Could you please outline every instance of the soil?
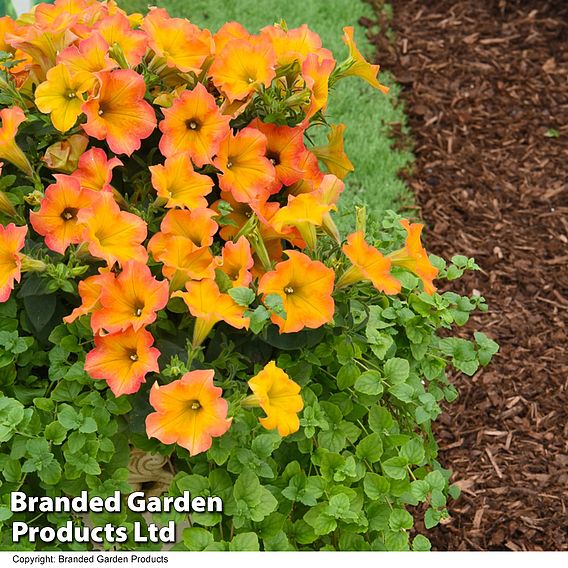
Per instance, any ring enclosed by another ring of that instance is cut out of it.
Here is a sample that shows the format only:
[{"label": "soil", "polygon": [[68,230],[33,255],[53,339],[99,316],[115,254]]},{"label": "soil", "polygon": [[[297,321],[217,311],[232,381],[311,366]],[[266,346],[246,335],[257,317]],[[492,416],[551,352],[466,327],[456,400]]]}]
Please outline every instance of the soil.
[{"label": "soil", "polygon": [[[537,0],[394,0],[393,38],[368,30],[377,48],[377,61],[401,83],[416,157],[414,168],[406,177],[415,194],[427,227],[426,242],[430,251],[447,258],[459,253],[475,257],[482,270],[450,286],[465,294],[480,291],[489,302],[490,312],[474,317],[463,331],[466,335],[479,328],[499,342],[502,349],[489,366],[472,377],[454,377],[461,396],[457,402],[448,406],[435,429],[441,448],[439,460],[454,472],[453,479],[462,489],[462,496],[450,505],[451,521],[430,531],[433,548],[440,550],[568,550],[568,17],[568,2]],[[375,0],[378,17],[384,19]]]}]

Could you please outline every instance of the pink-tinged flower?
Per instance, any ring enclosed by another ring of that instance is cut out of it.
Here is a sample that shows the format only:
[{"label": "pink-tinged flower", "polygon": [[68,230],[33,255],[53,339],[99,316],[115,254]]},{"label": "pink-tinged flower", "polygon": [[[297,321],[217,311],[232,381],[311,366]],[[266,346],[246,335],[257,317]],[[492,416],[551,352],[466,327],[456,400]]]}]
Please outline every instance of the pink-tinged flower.
[{"label": "pink-tinged flower", "polygon": [[112,179],[112,171],[115,167],[124,165],[122,161],[115,157],[108,159],[104,151],[99,148],[92,148],[81,156],[78,162],[78,168],[70,175],[79,180],[81,187],[97,191],[113,191],[110,183]]},{"label": "pink-tinged flower", "polygon": [[164,386],[154,383],[150,393],[150,404],[156,411],[146,418],[146,429],[148,437],[154,437],[166,444],[176,443],[188,450],[191,456],[207,451],[211,446],[213,437],[219,437],[226,433],[233,419],[227,419],[228,403],[221,397],[223,389],[213,386],[214,370],[199,370],[186,373],[182,378]]},{"label": "pink-tinged flower", "polygon": [[0,129],[0,159],[4,159],[13,164],[29,176],[34,172],[26,156],[16,142],[16,137],[19,125],[27,120],[23,110],[18,107],[0,109],[0,118],[2,122]]},{"label": "pink-tinged flower", "polygon": [[22,256],[20,252],[24,245],[26,235],[28,230],[27,226],[17,227],[15,224],[11,223],[6,226],[0,225],[0,302],[6,302],[8,299],[14,287],[14,283],[20,281],[21,275]]},{"label": "pink-tinged flower", "polygon": [[101,192],[91,208],[79,211],[77,216],[79,222],[85,226],[83,240],[88,242],[88,251],[95,257],[103,259],[112,267],[116,263],[122,265],[130,260],[146,263],[148,257],[146,249],[141,245],[147,235],[146,223],[139,216],[120,210],[111,192]]},{"label": "pink-tinged flower", "polygon": [[104,18],[98,22],[95,29],[100,33],[110,47],[118,45],[130,67],[136,67],[141,61],[147,50],[148,39],[146,34],[142,31],[136,30],[132,30],[128,19],[123,13],[115,13],[115,14]]},{"label": "pink-tinged flower", "polygon": [[163,135],[159,144],[160,151],[164,156],[169,157],[181,152],[188,154],[195,164],[199,167],[211,162],[212,157],[218,153],[221,142],[229,133],[230,116],[222,115],[213,97],[202,84],[198,83],[193,90],[183,92],[179,98],[175,100],[170,108],[163,110],[164,120],[160,122],[159,128]]},{"label": "pink-tinged flower", "polygon": [[45,243],[47,247],[63,255],[70,244],[78,244],[82,242],[84,229],[78,222],[77,216],[80,210],[89,208],[93,202],[93,192],[81,188],[78,180],[70,176],[60,174],[54,176],[57,182],[46,189],[44,198],[40,201],[40,209],[36,212],[30,212],[30,222],[37,233],[45,237]]},{"label": "pink-tinged flower", "polygon": [[148,167],[151,173],[152,186],[156,189],[158,196],[166,201],[165,207],[170,208],[178,207],[190,209],[205,208],[208,204],[205,196],[211,192],[214,183],[211,177],[195,172],[188,154],[180,153],[166,159],[164,165],[157,165]]},{"label": "pink-tinged flower", "polygon": [[79,282],[78,289],[79,295],[82,301],[81,305],[73,310],[71,314],[63,318],[64,323],[71,323],[81,316],[88,315],[101,308],[100,302],[100,298],[102,291],[108,284],[114,280],[114,274],[108,269],[99,269],[99,274],[91,276]]},{"label": "pink-tinged flower", "polygon": [[86,133],[99,140],[106,140],[111,150],[118,154],[123,153],[129,156],[141,147],[141,141],[151,135],[156,126],[156,117],[152,106],[144,100],[146,85],[142,76],[131,70],[118,70],[97,73],[100,83],[100,88],[98,96],[84,103],[82,109],[87,117],[87,122],[82,126]]},{"label": "pink-tinged flower", "polygon": [[148,35],[150,47],[158,57],[164,58],[168,67],[180,70],[178,71],[199,73],[204,62],[213,52],[214,44],[211,34],[208,30],[202,30],[185,19],[170,17],[165,9],[152,7],[145,18],[142,28]]},{"label": "pink-tinged flower", "polygon": [[248,287],[252,280],[252,274],[250,271],[254,265],[254,260],[252,256],[250,244],[246,237],[242,236],[234,243],[230,241],[225,243],[222,251],[222,255],[218,260],[219,269],[227,276],[231,283],[232,287]]},{"label": "pink-tinged flower", "polygon": [[169,298],[167,281],[159,281],[153,277],[148,266],[134,261],[125,262],[123,271],[117,277],[106,283],[106,286],[102,288],[99,301],[101,307],[92,314],[91,325],[94,332],[98,332],[103,329],[108,332],[123,331],[131,326],[136,331],[154,322],[157,317],[157,312],[165,307]]},{"label": "pink-tinged flower", "polygon": [[159,372],[158,359],[160,355],[159,350],[152,346],[154,342],[153,336],[143,328],[136,331],[132,328],[128,328],[127,330],[102,336],[96,334],[94,340],[95,348],[87,354],[84,368],[91,378],[106,381],[115,396],[135,393],[145,381],[145,377],[149,372]]}]

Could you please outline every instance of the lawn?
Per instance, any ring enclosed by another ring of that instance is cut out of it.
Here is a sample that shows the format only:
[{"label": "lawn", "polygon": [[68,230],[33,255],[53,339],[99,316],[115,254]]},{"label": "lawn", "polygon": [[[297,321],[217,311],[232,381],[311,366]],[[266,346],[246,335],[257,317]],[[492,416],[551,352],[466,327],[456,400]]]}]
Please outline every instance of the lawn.
[{"label": "lawn", "polygon": [[[404,123],[405,119],[402,107],[397,104],[398,87],[385,72],[380,79],[392,88],[389,95],[384,95],[357,78],[349,78],[339,84],[332,95],[328,116],[330,122],[343,122],[347,125],[346,138],[346,150],[355,167],[355,172],[346,178],[347,189],[342,199],[338,223],[345,228],[353,224],[354,204],[364,201],[370,210],[380,213],[386,209],[397,209],[403,201],[412,200],[405,185],[397,176],[397,171],[408,163],[411,158],[409,153],[394,151],[388,137],[389,123]],[[155,0],[150,4],[167,8],[171,16],[187,17],[195,24],[215,31],[227,21],[236,20],[246,26],[249,31],[256,32],[262,27],[284,19],[290,28],[306,23],[321,36],[325,46],[331,49],[339,60],[345,59],[346,47],[341,40],[343,26],[351,25],[355,27],[358,46],[365,55],[372,55],[372,48],[365,38],[364,29],[357,23],[360,16],[372,16],[371,8],[359,0],[288,0],[284,3],[276,0],[193,0],[189,3],[184,0]],[[145,11],[149,3],[143,0],[121,0],[120,5],[129,11]]]}]

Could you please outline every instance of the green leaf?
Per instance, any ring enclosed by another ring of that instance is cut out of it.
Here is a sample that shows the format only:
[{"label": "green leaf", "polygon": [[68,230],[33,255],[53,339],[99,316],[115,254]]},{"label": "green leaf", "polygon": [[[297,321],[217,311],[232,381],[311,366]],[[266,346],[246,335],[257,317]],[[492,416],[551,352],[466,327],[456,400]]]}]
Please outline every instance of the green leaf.
[{"label": "green leaf", "polygon": [[393,531],[400,530],[407,530],[411,529],[414,523],[412,515],[407,511],[403,509],[394,509],[391,513],[389,520],[389,526]]},{"label": "green leaf", "polygon": [[365,437],[357,444],[356,455],[361,459],[373,463],[379,460],[383,453],[383,446],[380,434],[375,432]]},{"label": "green leaf", "polygon": [[59,407],[58,416],[58,420],[61,425],[68,430],[73,430],[77,429],[82,425],[82,421],[79,415],[71,405],[64,404]]},{"label": "green leaf", "polygon": [[414,480],[411,484],[411,493],[417,500],[421,502],[426,501],[431,489],[429,483],[423,480]]},{"label": "green leaf", "polygon": [[370,409],[369,414],[369,425],[371,429],[375,432],[381,433],[385,431],[389,431],[393,425],[394,421],[391,414],[389,410],[381,406],[375,406]]},{"label": "green leaf", "polygon": [[384,477],[372,472],[366,472],[364,480],[364,490],[367,497],[372,500],[378,500],[382,496],[388,493],[390,486],[389,481]]},{"label": "green leaf", "polygon": [[41,480],[45,483],[49,485],[56,485],[61,480],[62,470],[60,465],[54,458],[49,463],[45,465],[40,469],[38,469],[38,475]]},{"label": "green leaf", "polygon": [[431,472],[426,475],[425,480],[430,486],[433,489],[437,489],[443,491],[446,485],[446,481],[440,471],[436,470]]},{"label": "green leaf", "polygon": [[263,302],[266,307],[272,312],[276,315],[286,320],[286,313],[283,302],[282,297],[278,294],[268,294],[263,298]]},{"label": "green leaf", "polygon": [[386,379],[392,384],[404,383],[409,378],[410,368],[409,363],[406,359],[396,358],[389,359],[385,364],[384,371]]},{"label": "green leaf", "polygon": [[231,297],[238,305],[242,306],[247,307],[255,300],[256,296],[253,290],[247,287],[235,287],[228,290],[228,293]]},{"label": "green leaf", "polygon": [[425,458],[424,442],[420,439],[411,439],[405,444],[401,447],[400,451],[400,455],[407,459],[409,464],[420,465]]},{"label": "green leaf", "polygon": [[38,332],[42,331],[45,326],[51,319],[55,312],[57,302],[55,294],[51,294],[47,295],[33,295],[25,296],[23,300],[26,313],[27,316],[34,329]]},{"label": "green leaf", "polygon": [[337,384],[339,389],[342,390],[352,387],[355,383],[357,379],[360,375],[360,372],[356,364],[352,362],[342,366],[337,375]]},{"label": "green leaf", "polygon": [[56,445],[60,445],[66,439],[67,435],[67,430],[59,422],[55,421],[48,424],[45,428],[45,435],[46,439],[51,441]]},{"label": "green leaf", "polygon": [[183,541],[186,547],[191,551],[202,551],[214,541],[213,535],[209,531],[202,528],[194,527],[184,529],[183,534]]},{"label": "green leaf", "polygon": [[382,468],[384,473],[389,477],[393,479],[401,480],[407,478],[407,460],[403,457],[392,457],[381,463]]},{"label": "green leaf", "polygon": [[441,513],[431,508],[426,511],[424,518],[424,522],[426,529],[430,529],[438,525],[440,521],[441,517]]},{"label": "green leaf", "polygon": [[259,551],[260,549],[258,537],[255,533],[251,532],[244,532],[236,535],[230,543],[229,548],[230,551]]},{"label": "green leaf", "polygon": [[412,550],[418,552],[426,552],[431,550],[431,544],[429,540],[425,536],[418,534],[420,535],[416,535],[412,542]]},{"label": "green leaf", "polygon": [[376,371],[367,371],[362,373],[356,381],[354,387],[356,391],[369,395],[380,395],[383,391],[383,385],[381,381],[381,375]]}]

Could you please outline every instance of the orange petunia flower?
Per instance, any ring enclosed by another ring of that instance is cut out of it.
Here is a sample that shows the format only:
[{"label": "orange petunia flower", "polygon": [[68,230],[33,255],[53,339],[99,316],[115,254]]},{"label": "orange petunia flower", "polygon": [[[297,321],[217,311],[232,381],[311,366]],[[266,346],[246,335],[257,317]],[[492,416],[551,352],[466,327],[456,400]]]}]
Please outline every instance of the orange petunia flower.
[{"label": "orange petunia flower", "polygon": [[116,263],[122,265],[131,259],[143,263],[147,262],[147,252],[141,243],[145,240],[147,233],[146,223],[139,216],[120,210],[111,192],[101,192],[91,208],[80,210],[77,216],[79,222],[85,226],[83,240],[88,242],[88,250],[94,257],[104,259],[111,267]]},{"label": "orange petunia flower", "polygon": [[281,436],[287,436],[299,430],[299,425],[298,413],[303,409],[304,405],[300,392],[300,386],[296,383],[281,369],[277,367],[274,361],[270,361],[258,374],[247,382],[254,394],[243,401],[243,406],[259,406],[263,409],[267,416],[258,420],[267,430],[277,429]]},{"label": "orange petunia flower", "polygon": [[242,235],[236,243],[230,242],[226,242],[222,251],[222,255],[218,260],[218,265],[220,269],[229,279],[233,287],[248,287],[252,280],[252,275],[250,271],[254,264],[249,241]]},{"label": "orange petunia flower", "polygon": [[230,117],[222,115],[213,97],[202,84],[198,83],[193,90],[183,92],[170,108],[163,110],[164,120],[160,122],[159,127],[163,135],[159,144],[160,152],[168,158],[180,152],[187,152],[195,164],[199,167],[211,162],[212,157],[218,152],[221,142],[229,132]]},{"label": "orange petunia flower", "polygon": [[250,123],[250,126],[257,129],[267,137],[266,156],[275,168],[276,180],[271,189],[271,193],[275,193],[283,186],[289,186],[301,179],[303,175],[302,163],[306,149],[303,139],[305,129],[299,126],[295,127],[279,126],[272,124],[264,123],[257,118]]},{"label": "orange petunia flower", "polygon": [[190,211],[184,210],[171,210],[167,212],[160,226],[161,232],[186,238],[195,246],[208,246],[212,244],[214,236],[218,229],[218,225],[213,218],[217,214],[211,209],[205,208],[201,208]]},{"label": "orange petunia flower", "polygon": [[17,33],[18,25],[15,20],[8,16],[0,17],[0,51],[8,52],[12,52],[15,50],[6,41],[7,37]]},{"label": "orange petunia flower", "polygon": [[36,212],[30,211],[30,222],[37,233],[45,237],[45,243],[47,247],[63,255],[70,244],[77,244],[83,241],[84,227],[78,223],[77,215],[81,210],[89,208],[93,203],[93,195],[91,191],[82,189],[78,180],[70,176],[59,174],[54,176],[57,182],[49,186],[45,192],[45,196],[40,203],[40,209]]},{"label": "orange petunia flower", "polygon": [[332,58],[319,58],[315,53],[310,53],[303,62],[302,67],[302,75],[306,83],[312,94],[309,107],[306,113],[306,118],[310,118],[319,111],[326,109],[329,92],[329,79],[331,74],[335,67],[335,60]]},{"label": "orange petunia flower", "polygon": [[224,24],[213,37],[215,45],[215,52],[219,54],[228,42],[235,39],[250,39],[250,34],[243,25],[235,21],[231,21]]},{"label": "orange petunia flower", "polygon": [[14,283],[20,281],[21,276],[22,256],[20,252],[24,245],[26,235],[28,230],[27,226],[19,227],[11,223],[6,226],[0,224],[0,302],[6,302],[9,298],[14,287]]},{"label": "orange petunia flower", "polygon": [[333,206],[319,201],[316,193],[305,193],[295,197],[292,195],[288,195],[288,204],[276,212],[271,222],[276,231],[280,233],[284,232],[285,228],[296,227],[309,248],[314,250],[317,244],[316,227],[323,225],[324,215],[330,211]]},{"label": "orange petunia flower", "polygon": [[271,43],[277,58],[278,66],[283,67],[297,61],[302,64],[308,56],[312,53],[319,56],[333,57],[329,50],[322,48],[322,44],[321,39],[318,34],[309,29],[308,25],[304,24],[299,27],[286,30],[278,26],[267,26],[261,30],[261,35],[269,39]]},{"label": "orange petunia flower", "polygon": [[63,63],[68,68],[70,73],[79,84],[88,84],[90,88],[95,85],[96,79],[95,73],[103,71],[109,71],[118,67],[118,63],[108,56],[109,45],[106,41],[98,32],[94,32],[90,36],[74,45],[72,45],[60,52],[57,57],[57,64]]},{"label": "orange petunia flower", "polygon": [[170,17],[164,8],[151,8],[142,25],[142,29],[147,33],[150,47],[159,58],[164,58],[168,67],[177,69],[183,72],[192,72],[199,73],[204,62],[213,53],[214,45],[211,33],[207,30],[202,30],[185,19]]},{"label": "orange petunia flower", "polygon": [[173,292],[172,297],[181,297],[188,307],[191,314],[196,318],[193,337],[193,347],[201,345],[216,323],[223,321],[238,329],[248,329],[249,323],[249,318],[244,316],[245,308],[239,305],[227,294],[221,293],[215,281],[210,279],[204,279],[200,281],[192,281],[187,283],[185,292],[179,291]]},{"label": "orange petunia flower", "polygon": [[148,40],[146,33],[138,30],[132,30],[128,18],[123,14],[119,12],[113,15],[105,17],[96,24],[95,30],[99,32],[111,48],[117,44],[130,67],[136,67],[142,60],[147,50]]},{"label": "orange petunia flower", "polygon": [[276,56],[270,42],[263,38],[252,38],[246,39],[235,39],[228,42],[216,57],[209,71],[209,75],[217,88],[231,101],[244,99],[262,86],[269,87],[275,76]]},{"label": "orange petunia flower", "polygon": [[310,151],[308,149],[303,156],[301,164],[303,174],[303,178],[288,188],[289,194],[298,195],[302,193],[309,193],[315,190],[322,182],[325,174],[320,170],[317,157]]},{"label": "orange petunia flower", "polygon": [[323,162],[330,173],[343,180],[349,172],[354,171],[354,167],[348,158],[344,150],[344,134],[346,126],[343,123],[338,125],[331,125],[331,129],[328,135],[328,144],[312,148],[311,150],[319,160]]},{"label": "orange petunia flower", "polygon": [[213,181],[210,177],[195,172],[188,154],[180,153],[167,158],[164,165],[150,166],[152,185],[156,190],[158,196],[166,200],[165,207],[170,208],[178,207],[191,209],[206,208],[208,203],[205,197],[212,191]]},{"label": "orange petunia flower", "polygon": [[349,65],[346,70],[341,73],[341,76],[357,76],[363,79],[376,89],[380,90],[385,94],[389,92],[389,88],[379,82],[377,78],[380,69],[380,65],[372,65],[366,61],[356,46],[354,39],[354,28],[350,26],[342,28],[344,32],[343,41],[349,48]]},{"label": "orange petunia flower", "polygon": [[32,167],[24,153],[16,142],[16,137],[19,125],[27,120],[23,110],[16,106],[0,110],[0,118],[2,122],[0,129],[0,159],[5,159],[13,164],[29,176],[33,173]]},{"label": "orange petunia flower", "polygon": [[392,252],[388,256],[393,266],[403,267],[413,273],[421,279],[424,286],[424,290],[427,294],[431,295],[437,290],[432,281],[437,277],[438,269],[432,265],[429,259],[428,254],[421,243],[421,235],[424,225],[420,223],[410,223],[407,219],[402,219],[401,224],[407,232],[407,236],[405,245],[402,249]]},{"label": "orange petunia flower", "polygon": [[115,396],[135,393],[145,381],[145,377],[149,372],[159,372],[158,359],[161,351],[152,346],[154,342],[153,336],[143,328],[136,331],[132,327],[124,331],[105,335],[94,335],[95,348],[88,353],[86,357],[84,368],[92,379],[105,380]]},{"label": "orange petunia flower", "polygon": [[317,189],[313,193],[320,202],[330,206],[330,209],[324,213],[322,225],[324,229],[337,243],[341,243],[341,237],[337,227],[331,216],[331,211],[337,209],[336,205],[342,192],[344,191],[345,184],[333,174],[329,174],[324,176],[323,180]]},{"label": "orange petunia flower", "polygon": [[157,312],[165,307],[169,298],[167,281],[159,281],[153,277],[148,265],[133,261],[125,262],[122,272],[103,287],[99,298],[100,308],[93,313],[91,320],[91,326],[95,334],[103,329],[107,332],[125,331],[130,326],[136,331],[154,322],[157,317]]},{"label": "orange petunia flower", "polygon": [[300,251],[286,250],[288,260],[278,263],[275,269],[263,275],[259,282],[258,291],[265,296],[271,294],[278,294],[282,299],[286,315],[286,320],[273,313],[270,319],[279,326],[280,333],[288,333],[300,331],[304,328],[317,328],[332,320],[335,306],[332,296],[335,272],[318,261],[314,261]]},{"label": "orange petunia flower", "polygon": [[78,75],[72,77],[67,67],[63,64],[58,64],[47,72],[46,80],[39,85],[35,92],[35,102],[37,107],[42,113],[49,114],[54,127],[64,133],[74,126],[80,114],[82,114],[83,96],[93,83],[89,80],[85,81],[84,76]]},{"label": "orange petunia flower", "polygon": [[71,314],[63,318],[64,323],[71,323],[81,316],[90,314],[101,308],[100,297],[103,289],[114,280],[114,274],[108,270],[99,269],[99,274],[91,276],[79,282],[78,291],[82,301],[81,305],[73,310]]},{"label": "orange petunia flower", "polygon": [[401,290],[401,283],[391,275],[391,260],[383,255],[374,247],[365,242],[363,231],[358,231],[348,236],[347,243],[342,248],[343,252],[349,259],[353,265],[342,275],[337,284],[337,289],[363,280],[369,280],[377,290],[390,295],[398,294]]},{"label": "orange petunia flower", "polygon": [[124,165],[122,161],[115,157],[108,159],[104,151],[99,148],[91,148],[80,157],[77,169],[70,175],[79,180],[81,187],[90,189],[94,191],[113,191],[110,183],[112,179],[112,171],[115,167]]},{"label": "orange petunia flower", "polygon": [[99,96],[84,103],[82,109],[87,117],[87,121],[83,128],[87,134],[99,140],[106,140],[111,150],[118,154],[124,153],[129,156],[141,147],[141,141],[149,136],[154,130],[156,126],[156,118],[153,108],[144,99],[146,87],[143,77],[133,70],[120,70],[96,73],[100,83]]},{"label": "orange petunia flower", "polygon": [[62,140],[54,143],[47,148],[42,160],[50,170],[51,169],[66,173],[71,173],[77,168],[79,160],[85,151],[89,142],[89,138],[82,134],[75,134],[64,140]]},{"label": "orange petunia flower", "polygon": [[226,433],[231,426],[232,418],[227,419],[228,403],[221,397],[222,389],[213,385],[214,370],[198,370],[186,373],[179,379],[161,387],[156,381],[150,392],[150,403],[156,412],[150,414],[146,419],[146,431],[149,438],[155,437],[166,445],[176,443],[188,450],[191,457],[206,451],[211,447],[213,437],[219,437]]},{"label": "orange petunia flower", "polygon": [[254,128],[246,127],[236,134],[230,133],[222,142],[217,155],[212,163],[222,172],[219,176],[219,185],[222,191],[230,192],[237,201],[250,203],[268,195],[276,177],[275,168],[266,156],[266,136]]}]

